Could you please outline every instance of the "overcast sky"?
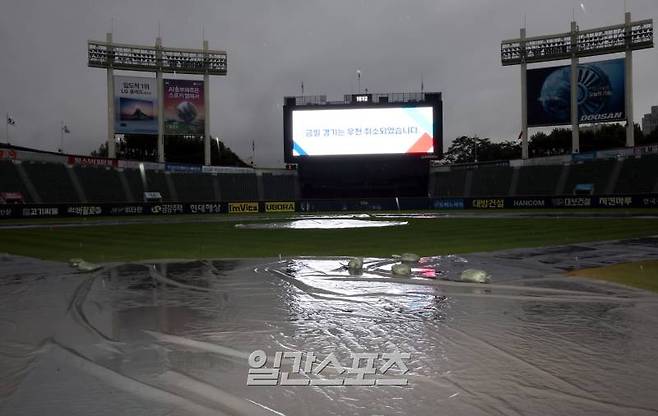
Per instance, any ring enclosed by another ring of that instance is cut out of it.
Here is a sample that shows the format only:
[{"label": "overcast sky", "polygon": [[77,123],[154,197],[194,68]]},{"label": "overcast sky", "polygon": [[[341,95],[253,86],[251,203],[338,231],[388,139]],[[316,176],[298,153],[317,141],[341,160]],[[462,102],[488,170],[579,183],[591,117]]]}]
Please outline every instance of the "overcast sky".
[{"label": "overcast sky", "polygon": [[[164,46],[193,48],[202,46],[202,26],[211,48],[228,51],[229,68],[227,77],[211,77],[211,132],[245,159],[250,159],[252,138],[256,144],[256,165],[279,166],[283,163],[282,134],[282,97],[300,94],[300,84],[303,80],[306,95],[324,94],[335,100],[357,89],[356,69],[362,70],[361,87],[373,92],[396,92],[419,91],[422,73],[425,90],[444,92],[445,145],[462,134],[498,138],[515,138],[520,130],[520,68],[500,66],[500,40],[517,37],[525,13],[529,36],[568,32],[573,9],[581,29],[623,23],[624,0],[583,0],[550,0],[112,0],[2,0],[0,19],[0,114],[9,112],[17,122],[10,130],[11,143],[49,150],[58,149],[60,120],[67,123],[72,133],[65,140],[65,152],[89,153],[105,140],[107,119],[106,78],[104,70],[87,67],[86,40],[103,40],[112,27],[116,43],[154,44],[159,22]],[[658,50],[643,50],[634,54],[635,120],[639,121],[652,105],[658,105]],[[658,17],[658,0],[627,0],[634,20]],[[5,141],[4,123],[0,138]]]}]

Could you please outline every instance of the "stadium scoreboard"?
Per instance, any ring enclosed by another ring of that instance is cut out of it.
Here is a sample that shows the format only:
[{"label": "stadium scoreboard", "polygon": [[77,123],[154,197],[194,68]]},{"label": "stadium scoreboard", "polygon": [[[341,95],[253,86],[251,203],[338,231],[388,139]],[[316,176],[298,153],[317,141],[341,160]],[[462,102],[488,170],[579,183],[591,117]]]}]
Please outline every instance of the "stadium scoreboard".
[{"label": "stadium scoreboard", "polygon": [[427,158],[440,157],[442,149],[442,99],[440,93],[407,93],[403,94],[347,94],[341,102],[329,102],[323,97],[286,97],[284,105],[284,134],[285,162],[290,163],[313,158],[379,156],[422,157]]}]

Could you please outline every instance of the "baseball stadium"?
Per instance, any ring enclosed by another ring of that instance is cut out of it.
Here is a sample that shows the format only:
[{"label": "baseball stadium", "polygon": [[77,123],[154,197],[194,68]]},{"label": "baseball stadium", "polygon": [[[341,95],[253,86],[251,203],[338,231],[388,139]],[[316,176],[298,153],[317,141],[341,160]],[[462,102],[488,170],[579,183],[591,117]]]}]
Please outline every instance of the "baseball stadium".
[{"label": "baseball stadium", "polygon": [[[0,143],[0,414],[110,415],[657,415],[658,407],[658,205],[658,137],[635,124],[633,92],[650,85],[633,85],[633,56],[653,53],[653,19],[634,20],[628,11],[616,25],[582,28],[573,21],[569,33],[519,37],[501,41],[499,65],[520,73],[519,104],[519,139],[499,143],[474,137],[445,137],[452,97],[439,91],[373,92],[361,88],[361,70],[357,72],[358,89],[336,97],[292,93],[278,98],[280,167],[264,167],[234,153],[211,132],[211,77],[228,77],[229,52],[208,48],[186,49],[164,46],[160,37],[151,45],[117,43],[109,32],[104,40],[87,41],[87,71],[106,76],[107,137],[93,154],[47,150],[9,142],[19,120],[7,113],[7,143]],[[70,127],[61,123],[62,144]]]}]

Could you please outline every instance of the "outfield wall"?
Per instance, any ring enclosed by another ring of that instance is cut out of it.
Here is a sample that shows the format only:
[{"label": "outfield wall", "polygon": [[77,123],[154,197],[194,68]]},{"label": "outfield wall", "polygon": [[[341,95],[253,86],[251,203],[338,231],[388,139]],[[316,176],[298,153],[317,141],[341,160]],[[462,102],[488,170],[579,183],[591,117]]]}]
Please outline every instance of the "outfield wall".
[{"label": "outfield wall", "polygon": [[111,216],[174,215],[184,214],[195,215],[212,214],[243,215],[263,213],[295,213],[344,212],[459,210],[544,209],[613,208],[658,208],[658,194],[634,195],[571,196],[518,198],[509,197],[469,198],[390,198],[335,200],[265,201],[170,203],[53,204],[0,205],[0,219],[23,218],[91,217]]}]

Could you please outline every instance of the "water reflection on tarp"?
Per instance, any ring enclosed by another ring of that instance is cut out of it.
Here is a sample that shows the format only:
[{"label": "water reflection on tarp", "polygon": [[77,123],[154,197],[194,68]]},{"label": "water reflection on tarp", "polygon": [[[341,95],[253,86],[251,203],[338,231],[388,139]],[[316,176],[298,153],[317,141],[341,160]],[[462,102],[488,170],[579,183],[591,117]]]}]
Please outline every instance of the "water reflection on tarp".
[{"label": "water reflection on tarp", "polygon": [[251,229],[333,229],[370,228],[387,227],[407,225],[407,221],[391,221],[355,219],[337,219],[339,218],[329,219],[318,218],[316,219],[304,219],[288,221],[268,222],[240,223],[235,225],[236,228]]},{"label": "water reflection on tarp", "polygon": [[[485,264],[468,256],[421,257],[408,278],[392,277],[391,268],[398,260],[391,258],[365,258],[362,275],[354,276],[346,268],[349,258],[295,258],[278,261],[217,260],[164,262],[118,265],[92,275],[69,274],[63,269],[41,264],[25,264],[22,258],[0,263],[0,271],[7,275],[21,273],[22,279],[3,278],[0,296],[0,372],[7,387],[0,394],[1,414],[181,414],[308,414],[473,415],[506,414],[545,415],[579,414],[645,415],[658,413],[658,401],[652,388],[658,380],[658,358],[654,351],[658,338],[658,302],[654,295],[600,288],[596,283],[558,284],[545,276],[548,265],[534,265],[521,272],[530,282],[507,283],[502,272],[511,260],[487,259],[493,282],[487,285],[458,282],[463,269]],[[248,355],[258,348],[270,357],[285,351],[313,352],[323,357],[332,352],[346,365],[351,352],[408,352],[409,387],[246,387]]]}]

